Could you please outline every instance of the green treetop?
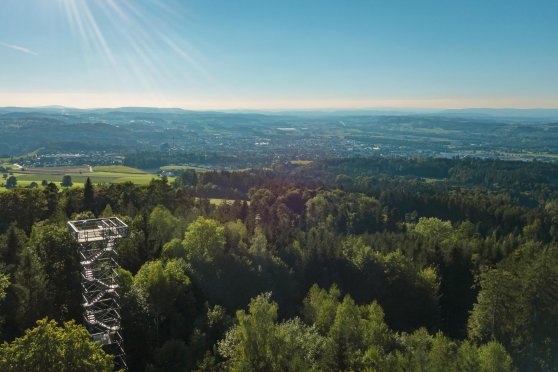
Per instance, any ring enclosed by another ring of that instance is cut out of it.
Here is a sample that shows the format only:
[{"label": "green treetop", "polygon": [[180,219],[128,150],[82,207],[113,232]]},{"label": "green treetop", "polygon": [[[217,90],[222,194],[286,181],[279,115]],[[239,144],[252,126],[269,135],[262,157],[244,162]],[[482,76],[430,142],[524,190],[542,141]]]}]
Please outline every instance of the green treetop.
[{"label": "green treetop", "polygon": [[5,343],[0,346],[0,371],[39,371],[43,372],[52,371],[60,372],[69,371],[113,371],[113,365],[112,356],[105,353],[100,344],[90,341],[90,335],[82,325],[76,325],[73,321],[65,322],[61,328],[53,319],[49,321],[45,319],[37,321],[37,326],[26,331],[24,336],[16,339],[10,343]]}]

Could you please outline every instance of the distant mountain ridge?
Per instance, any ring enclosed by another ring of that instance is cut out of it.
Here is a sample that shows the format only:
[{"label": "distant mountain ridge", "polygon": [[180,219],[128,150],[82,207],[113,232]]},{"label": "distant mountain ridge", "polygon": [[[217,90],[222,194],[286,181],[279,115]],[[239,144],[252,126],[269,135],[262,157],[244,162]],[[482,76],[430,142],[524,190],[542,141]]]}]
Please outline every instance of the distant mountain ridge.
[{"label": "distant mountain ridge", "polygon": [[140,107],[94,108],[86,109],[52,105],[53,106],[30,107],[0,107],[0,113],[20,113],[24,112],[35,113],[39,112],[63,114],[82,113],[88,112],[101,114],[113,112],[118,113],[140,113],[191,114],[233,115],[237,114],[252,115],[265,115],[274,116],[278,115],[299,116],[362,116],[380,116],[431,115],[477,117],[522,118],[552,119],[558,121],[558,108],[531,108],[527,109],[507,108],[481,108],[445,109],[423,109],[413,108],[391,109],[386,108],[376,109],[371,108],[353,109],[327,109],[319,110],[315,109],[279,110],[193,110],[178,108]]}]

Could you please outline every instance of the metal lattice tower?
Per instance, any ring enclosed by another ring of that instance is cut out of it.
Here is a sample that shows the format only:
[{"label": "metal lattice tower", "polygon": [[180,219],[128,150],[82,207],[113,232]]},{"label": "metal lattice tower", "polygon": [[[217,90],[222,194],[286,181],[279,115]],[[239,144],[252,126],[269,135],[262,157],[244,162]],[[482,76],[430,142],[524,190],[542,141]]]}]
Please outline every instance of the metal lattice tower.
[{"label": "metal lattice tower", "polygon": [[81,270],[81,282],[83,291],[84,321],[86,327],[91,334],[93,340],[101,343],[106,351],[114,355],[117,369],[126,368],[125,355],[122,344],[123,340],[121,333],[121,321],[118,289],[117,254],[114,249],[116,240],[128,236],[128,226],[117,217],[106,218],[72,221],[68,222],[70,232],[79,244],[79,250]]}]

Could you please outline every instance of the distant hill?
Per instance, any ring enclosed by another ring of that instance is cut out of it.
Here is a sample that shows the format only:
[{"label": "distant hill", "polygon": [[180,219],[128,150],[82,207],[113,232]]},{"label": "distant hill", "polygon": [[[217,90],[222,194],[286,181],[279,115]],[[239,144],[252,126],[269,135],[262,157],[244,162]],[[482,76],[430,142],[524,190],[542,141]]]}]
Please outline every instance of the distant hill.
[{"label": "distant hill", "polygon": [[471,108],[469,109],[454,109],[444,110],[439,113],[442,115],[450,115],[474,117],[489,117],[512,118],[528,118],[547,119],[558,120],[558,109],[518,109],[504,108],[500,109],[490,108]]},{"label": "distant hill", "polygon": [[138,151],[158,151],[165,148],[197,154],[223,154],[249,158],[264,154],[274,159],[293,157],[308,160],[318,157],[332,157],[364,155],[401,156],[504,156],[517,158],[536,157],[558,160],[558,109],[474,109],[412,112],[372,110],[249,112],[192,111],[173,108],[126,107],[120,108],[78,109],[55,106],[32,108],[0,108],[0,157],[23,154],[41,148],[45,152],[109,151],[123,153]]}]

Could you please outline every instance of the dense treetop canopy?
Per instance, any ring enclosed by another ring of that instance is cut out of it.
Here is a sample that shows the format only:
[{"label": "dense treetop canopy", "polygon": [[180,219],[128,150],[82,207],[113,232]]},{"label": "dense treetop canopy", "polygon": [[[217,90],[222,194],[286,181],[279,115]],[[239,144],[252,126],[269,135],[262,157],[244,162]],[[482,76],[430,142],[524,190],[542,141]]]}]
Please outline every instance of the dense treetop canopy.
[{"label": "dense treetop canopy", "polygon": [[[68,219],[118,215],[129,225],[129,237],[118,242],[119,278],[124,345],[130,370],[169,371],[398,370],[463,371],[557,370],[558,366],[558,191],[546,164],[501,163],[477,160],[354,159],[316,162],[302,169],[292,165],[241,172],[183,172],[172,184],[162,177],[142,187],[130,183],[59,189],[55,184],[0,192],[0,339],[0,364],[8,370],[33,370],[39,363],[57,370],[110,370],[112,361],[97,344],[91,343],[81,323],[83,313],[77,247],[64,225]],[[440,177],[436,182],[421,177]]]}]

